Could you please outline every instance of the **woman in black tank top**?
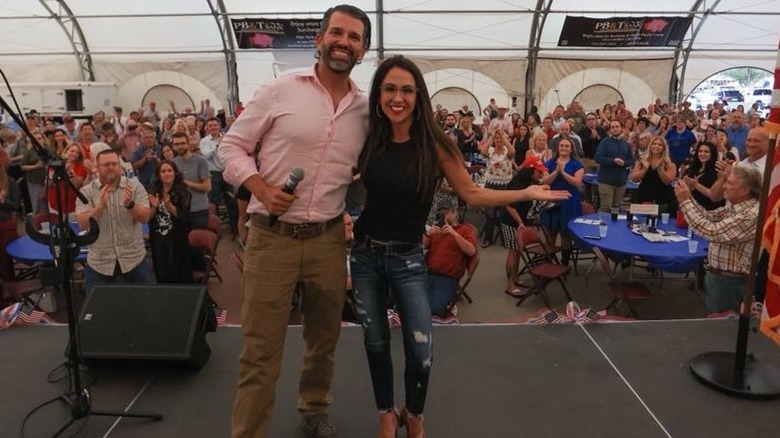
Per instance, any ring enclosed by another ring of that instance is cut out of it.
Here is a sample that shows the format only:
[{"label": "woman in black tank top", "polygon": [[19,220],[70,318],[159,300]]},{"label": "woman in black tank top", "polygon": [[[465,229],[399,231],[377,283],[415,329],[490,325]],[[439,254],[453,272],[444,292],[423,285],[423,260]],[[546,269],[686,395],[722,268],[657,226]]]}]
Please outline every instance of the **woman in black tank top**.
[{"label": "woman in black tank top", "polygon": [[[351,271],[357,309],[364,330],[365,342],[376,403],[380,414],[380,437],[395,437],[397,426],[406,423],[408,437],[424,437],[422,418],[432,361],[431,313],[427,296],[427,271],[422,249],[422,238],[427,214],[430,209],[437,182],[444,175],[457,194],[466,202],[474,206],[495,206],[533,199],[546,200],[562,200],[570,195],[565,191],[550,191],[547,187],[533,186],[526,189],[497,191],[480,188],[473,183],[465,168],[462,155],[453,141],[435,123],[428,92],[421,72],[415,64],[402,56],[395,56],[385,60],[376,70],[369,95],[369,136],[361,158],[360,169],[367,193],[364,211],[355,224],[355,244],[350,255]],[[406,406],[400,415],[395,409],[387,304],[390,293],[401,319],[406,357],[405,376]]]}]

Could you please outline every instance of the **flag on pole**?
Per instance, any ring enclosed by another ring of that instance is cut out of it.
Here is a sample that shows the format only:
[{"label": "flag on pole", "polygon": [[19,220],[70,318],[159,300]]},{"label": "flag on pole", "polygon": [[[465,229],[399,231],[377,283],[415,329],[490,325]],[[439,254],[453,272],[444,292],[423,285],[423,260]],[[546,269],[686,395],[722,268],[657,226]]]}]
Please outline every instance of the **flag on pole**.
[{"label": "flag on pole", "polygon": [[770,114],[766,127],[775,143],[774,145],[775,150],[770,177],[770,184],[767,196],[765,223],[762,236],[762,246],[767,250],[769,257],[766,292],[761,321],[761,331],[780,345],[780,258],[778,254],[780,250],[780,193],[780,153],[777,149],[777,141],[780,131],[780,43],[774,74],[774,84],[770,109]]}]

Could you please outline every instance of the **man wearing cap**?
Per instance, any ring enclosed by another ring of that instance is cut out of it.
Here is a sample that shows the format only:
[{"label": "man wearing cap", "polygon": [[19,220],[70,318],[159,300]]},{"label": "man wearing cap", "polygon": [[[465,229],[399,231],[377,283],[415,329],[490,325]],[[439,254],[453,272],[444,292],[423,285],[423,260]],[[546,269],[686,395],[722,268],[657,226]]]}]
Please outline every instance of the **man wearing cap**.
[{"label": "man wearing cap", "polygon": [[126,131],[123,136],[122,135],[118,141],[120,149],[120,154],[123,159],[128,162],[132,162],[134,152],[138,147],[140,140],[138,129],[138,122],[130,118],[126,123]]},{"label": "man wearing cap", "polygon": [[694,201],[686,184],[676,184],[675,193],[680,203],[680,209],[684,214],[689,227],[697,234],[707,239],[710,243],[707,253],[709,266],[705,276],[706,304],[708,312],[713,313],[739,309],[747,282],[755,236],[762,182],[761,174],[754,168],[740,166],[733,169],[723,187],[723,194],[728,203],[723,207],[710,211],[706,210]]},{"label": "man wearing cap", "polygon": [[69,138],[74,141],[78,141],[79,131],[77,125],[73,117],[68,113],[63,113],[63,118],[62,116],[63,124],[59,127],[64,130]]},{"label": "man wearing cap", "polygon": [[507,134],[510,139],[513,135],[513,128],[511,118],[505,118],[508,108],[506,107],[498,107],[498,116],[490,121],[489,132],[492,133],[497,129],[503,129]]},{"label": "man wearing cap", "polygon": [[477,253],[476,244],[476,234],[474,228],[469,224],[458,224],[455,206],[447,200],[440,202],[436,223],[426,233],[423,238],[423,243],[428,250],[426,257],[426,263],[429,271],[428,280],[428,297],[432,314],[446,317],[448,305],[456,293],[459,285],[459,280],[465,273],[469,260]]}]

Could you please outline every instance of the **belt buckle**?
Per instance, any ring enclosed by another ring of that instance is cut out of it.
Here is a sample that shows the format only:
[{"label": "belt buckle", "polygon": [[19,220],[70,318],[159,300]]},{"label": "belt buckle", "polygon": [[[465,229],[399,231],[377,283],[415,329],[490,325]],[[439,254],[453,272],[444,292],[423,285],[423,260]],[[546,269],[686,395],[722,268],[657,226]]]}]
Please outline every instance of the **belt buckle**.
[{"label": "belt buckle", "polygon": [[292,237],[296,238],[300,238],[313,237],[308,235],[311,234],[306,232],[309,230],[317,230],[311,223],[302,223],[300,224],[295,224],[292,228]]}]

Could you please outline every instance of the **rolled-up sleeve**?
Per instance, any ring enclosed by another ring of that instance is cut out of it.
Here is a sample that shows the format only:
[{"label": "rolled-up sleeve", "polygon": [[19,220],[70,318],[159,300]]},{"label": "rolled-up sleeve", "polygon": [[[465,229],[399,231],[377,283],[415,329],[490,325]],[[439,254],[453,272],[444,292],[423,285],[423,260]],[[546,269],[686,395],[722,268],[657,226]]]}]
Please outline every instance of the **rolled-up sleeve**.
[{"label": "rolled-up sleeve", "polygon": [[273,86],[269,84],[260,87],[255,93],[253,97],[247,104],[244,110],[224,136],[218,149],[218,155],[225,166],[223,174],[224,179],[229,183],[236,186],[242,185],[251,176],[257,173],[255,157],[250,155],[254,151],[256,142],[261,138],[271,125],[274,117],[271,110],[274,100]]}]

